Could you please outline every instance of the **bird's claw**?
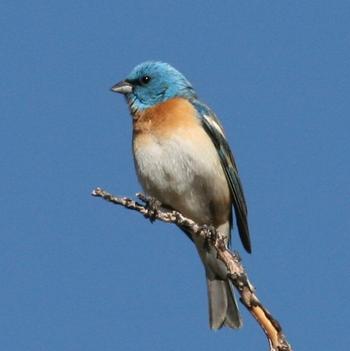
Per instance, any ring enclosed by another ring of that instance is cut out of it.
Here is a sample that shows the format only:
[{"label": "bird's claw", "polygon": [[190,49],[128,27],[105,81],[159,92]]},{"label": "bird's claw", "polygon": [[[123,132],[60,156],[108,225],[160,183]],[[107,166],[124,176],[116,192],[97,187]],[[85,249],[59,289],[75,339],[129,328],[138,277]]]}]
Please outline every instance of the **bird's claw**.
[{"label": "bird's claw", "polygon": [[210,245],[211,241],[213,238],[213,234],[215,231],[215,227],[212,225],[206,225],[206,224],[202,226],[206,233],[205,237],[206,237],[204,244],[205,249],[208,251],[210,250]]},{"label": "bird's claw", "polygon": [[147,214],[145,215],[151,222],[152,224],[157,218],[158,212],[160,211],[161,207],[161,202],[155,198],[153,197],[144,195],[144,194],[139,193],[138,192],[137,197],[145,203],[145,206],[147,210]]}]

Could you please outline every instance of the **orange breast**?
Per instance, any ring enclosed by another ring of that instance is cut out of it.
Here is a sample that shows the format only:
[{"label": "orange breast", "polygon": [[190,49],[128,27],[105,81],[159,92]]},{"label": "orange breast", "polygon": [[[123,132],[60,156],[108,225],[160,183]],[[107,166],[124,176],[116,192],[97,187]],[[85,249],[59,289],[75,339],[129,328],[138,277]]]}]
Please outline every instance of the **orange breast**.
[{"label": "orange breast", "polygon": [[196,111],[190,102],[183,98],[174,98],[143,111],[136,114],[134,120],[134,135],[135,137],[141,134],[152,134],[157,137],[167,137],[177,129],[179,128],[184,129],[196,127],[201,123],[196,116]]}]

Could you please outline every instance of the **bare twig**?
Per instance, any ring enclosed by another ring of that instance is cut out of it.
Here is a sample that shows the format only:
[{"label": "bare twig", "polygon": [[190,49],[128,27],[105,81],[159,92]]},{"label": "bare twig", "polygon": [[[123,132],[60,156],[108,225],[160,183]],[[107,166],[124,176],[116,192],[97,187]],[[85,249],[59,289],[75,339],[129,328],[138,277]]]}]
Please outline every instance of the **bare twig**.
[{"label": "bare twig", "polygon": [[255,318],[263,330],[268,340],[271,351],[292,351],[292,349],[283,333],[280,325],[262,304],[256,296],[254,287],[249,280],[238,253],[231,252],[226,245],[224,236],[213,227],[199,225],[179,212],[173,210],[159,209],[155,210],[149,204],[151,199],[141,194],[136,195],[144,204],[139,203],[129,198],[115,196],[100,188],[96,188],[92,193],[93,196],[102,198],[113,203],[141,213],[147,218],[156,219],[169,223],[173,223],[189,231],[194,235],[205,237],[216,250],[219,258],[226,266],[228,270],[228,277],[239,292],[241,302]]}]

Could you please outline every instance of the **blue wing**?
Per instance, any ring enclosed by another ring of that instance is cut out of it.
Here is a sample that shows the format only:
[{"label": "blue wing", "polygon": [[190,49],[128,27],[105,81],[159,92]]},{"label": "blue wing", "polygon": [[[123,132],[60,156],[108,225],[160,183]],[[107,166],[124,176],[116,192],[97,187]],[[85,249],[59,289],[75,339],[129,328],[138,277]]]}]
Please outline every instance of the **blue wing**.
[{"label": "blue wing", "polygon": [[197,100],[193,100],[192,103],[198,112],[203,126],[216,148],[218,153],[231,191],[236,220],[239,233],[242,243],[247,252],[251,253],[251,244],[248,224],[247,219],[247,208],[242,187],[233,155],[225,136],[223,128],[213,111],[205,105]]}]

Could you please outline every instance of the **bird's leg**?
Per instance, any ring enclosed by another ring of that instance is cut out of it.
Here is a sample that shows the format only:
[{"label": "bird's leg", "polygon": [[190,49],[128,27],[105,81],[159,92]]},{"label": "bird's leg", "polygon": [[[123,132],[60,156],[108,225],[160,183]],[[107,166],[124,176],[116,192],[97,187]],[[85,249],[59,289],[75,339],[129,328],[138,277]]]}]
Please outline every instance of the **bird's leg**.
[{"label": "bird's leg", "polygon": [[150,219],[151,223],[152,223],[156,220],[158,212],[161,210],[162,206],[161,202],[155,198],[141,193],[136,194],[139,199],[145,203],[145,206],[147,210],[147,215],[145,215],[145,217]]}]

